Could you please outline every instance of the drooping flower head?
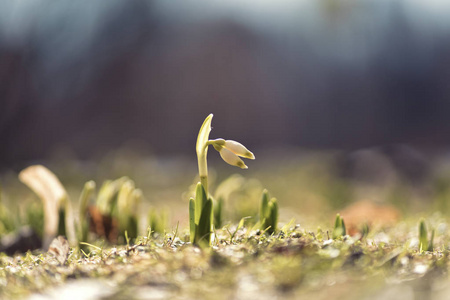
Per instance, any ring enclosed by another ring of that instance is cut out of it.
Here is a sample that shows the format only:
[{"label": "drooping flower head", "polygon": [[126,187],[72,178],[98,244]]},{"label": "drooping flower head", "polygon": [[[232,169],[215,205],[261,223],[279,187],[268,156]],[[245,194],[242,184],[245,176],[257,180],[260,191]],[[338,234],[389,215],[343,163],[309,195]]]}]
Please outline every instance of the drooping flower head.
[{"label": "drooping flower head", "polygon": [[235,166],[237,166],[243,169],[247,169],[248,168],[240,157],[251,159],[255,159],[254,154],[245,147],[245,146],[238,142],[231,140],[218,139],[216,140],[211,140],[210,142],[214,147],[220,154],[223,160],[229,164]]},{"label": "drooping flower head", "polygon": [[211,129],[211,125],[213,114],[210,114],[205,120],[202,125],[199,132],[196,145],[196,149],[198,160],[199,173],[201,181],[207,194],[207,178],[208,174],[207,165],[207,150],[209,145],[211,145],[217,150],[224,161],[231,165],[246,169],[248,168],[240,157],[251,159],[256,159],[253,153],[240,143],[233,140],[227,140],[221,139],[209,140],[209,136]]}]

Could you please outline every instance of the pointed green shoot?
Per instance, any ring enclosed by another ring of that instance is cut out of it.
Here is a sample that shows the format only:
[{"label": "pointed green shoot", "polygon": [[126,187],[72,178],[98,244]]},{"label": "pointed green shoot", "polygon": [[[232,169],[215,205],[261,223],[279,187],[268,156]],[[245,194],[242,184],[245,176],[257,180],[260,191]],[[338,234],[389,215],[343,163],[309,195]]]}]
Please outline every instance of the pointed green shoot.
[{"label": "pointed green shoot", "polygon": [[94,194],[96,185],[94,181],[86,182],[82,191],[80,195],[79,202],[79,221],[78,232],[79,242],[86,242],[88,233],[89,227],[88,221],[86,216],[89,204],[89,200],[92,196]]},{"label": "pointed green shoot", "polygon": [[194,243],[196,230],[195,213],[195,200],[192,198],[190,198],[189,203],[189,215],[190,233],[190,242],[193,243]]},{"label": "pointed green shoot", "polygon": [[335,221],[334,229],[339,228],[341,224],[341,218],[339,212],[336,216]]},{"label": "pointed green shoot", "polygon": [[241,230],[239,229],[243,228],[244,224],[245,224],[245,220],[250,218],[252,217],[249,216],[242,218],[238,224],[237,229],[236,227],[236,231]]},{"label": "pointed green shoot", "polygon": [[[138,218],[140,207],[141,202],[142,204],[143,198],[143,193],[141,189],[134,189],[130,195],[129,200],[130,209],[131,221],[131,225],[133,230],[129,231],[134,233],[134,237],[137,237],[138,235],[142,235],[144,234],[139,227],[139,222]],[[163,216],[165,217],[164,213]],[[163,217],[159,218],[162,219]]]},{"label": "pointed green shoot", "polygon": [[95,191],[96,186],[95,182],[91,180],[91,181],[86,182],[80,195],[79,200],[79,212],[80,222],[85,219],[89,204],[89,200],[94,193]]},{"label": "pointed green shoot", "polygon": [[114,207],[116,203],[114,203],[114,199],[123,183],[129,179],[126,177],[122,177],[113,181],[109,180],[105,181],[99,191],[97,198],[97,206],[102,214],[105,215],[111,216],[113,212]]},{"label": "pointed green shoot", "polygon": [[128,231],[128,235],[134,237],[131,232],[129,228],[130,224],[130,220],[132,216],[131,212],[133,207],[133,200],[131,195],[135,188],[135,183],[131,180],[127,180],[118,188],[117,203],[117,218],[119,222],[119,228],[121,233]]},{"label": "pointed green shoot", "polygon": [[260,225],[260,229],[266,231],[270,234],[273,234],[277,230],[278,216],[278,204],[276,198],[269,199],[269,192],[265,189],[262,194],[260,212],[260,219],[259,221]]},{"label": "pointed green shoot", "polygon": [[427,250],[432,252],[433,250],[434,252],[434,247],[433,243],[434,241],[435,231],[433,228],[431,231],[431,235],[430,240],[428,245],[428,249]]},{"label": "pointed green shoot", "polygon": [[419,248],[420,252],[427,251],[428,249],[428,239],[427,235],[428,235],[426,226],[425,222],[426,221],[422,218],[419,223]]},{"label": "pointed green shoot", "polygon": [[340,214],[337,214],[336,216],[335,223],[332,235],[332,238],[335,239],[346,235],[346,230],[344,221]]},{"label": "pointed green shoot", "polygon": [[269,204],[269,194],[267,190],[265,188],[262,195],[262,197],[260,211],[260,220],[263,224],[263,220],[267,218],[269,214],[268,206]]},{"label": "pointed green shoot", "polygon": [[370,230],[368,225],[369,224],[365,223],[362,228],[362,232],[361,230],[362,236],[363,238],[367,237],[368,233],[369,235],[369,230]]},{"label": "pointed green shoot", "polygon": [[211,221],[212,209],[213,205],[212,204],[212,200],[208,199],[202,211],[198,226],[197,226],[195,242],[200,246],[209,246],[211,241],[212,219]]},{"label": "pointed green shoot", "polygon": [[345,236],[346,234],[346,228],[345,223],[343,218],[341,216],[341,225],[342,235]]},{"label": "pointed green shoot", "polygon": [[234,237],[239,230],[244,227],[245,222],[246,220],[251,218],[251,216],[246,216],[248,217],[243,217],[238,224],[238,227],[237,225],[236,229],[231,236],[230,242],[233,242]]},{"label": "pointed green shoot", "polygon": [[271,226],[268,231],[269,234],[273,234],[277,230],[278,216],[278,204],[276,198],[272,198],[270,202],[269,203],[270,214],[269,217],[270,223],[269,225]]},{"label": "pointed green shoot", "polygon": [[197,185],[196,189],[195,202],[195,223],[199,225],[200,218],[202,214],[202,211],[207,201],[207,198],[205,190],[202,184],[199,182]]},{"label": "pointed green shoot", "polygon": [[215,228],[221,228],[222,226],[222,211],[223,203],[224,201],[222,197],[219,197],[218,202],[217,200],[217,205],[214,206],[214,222]]},{"label": "pointed green shoot", "polygon": [[[58,220],[58,229],[57,234],[60,235],[66,236],[66,211],[64,206],[60,206],[62,207],[59,207],[58,212],[59,219]],[[61,203],[64,204],[66,203]]]}]

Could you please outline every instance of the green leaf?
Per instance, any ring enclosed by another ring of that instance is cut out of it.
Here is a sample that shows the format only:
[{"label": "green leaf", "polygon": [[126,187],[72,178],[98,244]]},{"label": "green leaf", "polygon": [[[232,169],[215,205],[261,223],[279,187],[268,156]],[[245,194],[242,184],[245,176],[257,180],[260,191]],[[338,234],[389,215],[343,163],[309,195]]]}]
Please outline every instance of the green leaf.
[{"label": "green leaf", "polygon": [[130,238],[137,238],[138,236],[138,220],[136,216],[130,216],[128,222],[127,231]]},{"label": "green leaf", "polygon": [[270,234],[273,234],[276,230],[277,229],[278,215],[278,206],[277,201],[274,197],[269,201],[268,208],[268,215],[264,223],[266,223],[264,225],[267,229],[268,227],[270,228],[266,231]]},{"label": "green leaf", "polygon": [[66,235],[66,212],[64,207],[60,207],[58,211],[59,218],[58,223],[58,230],[57,235],[67,236]]},{"label": "green leaf", "polygon": [[201,246],[205,246],[210,244],[211,234],[212,222],[211,217],[213,205],[212,204],[212,200],[208,199],[202,211],[198,226],[197,225],[196,240],[197,244]]},{"label": "green leaf", "polygon": [[122,184],[118,189],[117,200],[117,205],[116,216],[119,222],[119,228],[121,233],[129,229],[129,222],[131,217],[132,203],[132,199],[131,195],[136,186],[132,180],[125,180]]},{"label": "green leaf", "polygon": [[269,213],[270,213],[268,208],[269,202],[269,194],[267,190],[265,189],[264,188],[261,201],[260,214],[260,220],[266,219],[269,217]]},{"label": "green leaf", "polygon": [[422,218],[419,223],[419,248],[421,252],[424,251],[425,251],[429,248],[428,247],[427,228],[426,227],[425,220]]},{"label": "green leaf", "polygon": [[89,200],[94,193],[96,185],[94,181],[86,182],[82,191],[79,198],[79,220],[78,233],[79,241],[87,241],[87,238],[89,227],[87,216],[86,216],[89,204]]},{"label": "green leaf", "polygon": [[336,229],[340,227],[341,225],[341,218],[339,212],[336,216],[335,221],[334,229]]},{"label": "green leaf", "polygon": [[196,231],[195,214],[195,200],[192,198],[190,198],[189,203],[189,215],[190,233],[190,242],[193,243],[194,243]]},{"label": "green leaf", "polygon": [[285,233],[294,225],[295,221],[295,220],[293,217],[289,222],[284,225],[280,230],[284,232]]},{"label": "green leaf", "polygon": [[320,228],[322,227],[318,227],[317,231],[317,235],[316,236],[318,240],[323,240],[324,238],[324,233],[322,229]]},{"label": "green leaf", "polygon": [[276,198],[272,198],[269,204],[270,210],[270,224],[271,228],[269,229],[269,233],[271,234],[275,232],[277,230],[278,216],[278,204]]},{"label": "green leaf", "polygon": [[195,202],[195,222],[198,226],[202,212],[202,211],[207,201],[207,197],[205,191],[205,190],[200,181],[197,185],[196,189]]},{"label": "green leaf", "polygon": [[335,239],[345,235],[346,234],[346,230],[344,220],[340,215],[339,212],[336,216],[335,223],[332,235],[332,238]]},{"label": "green leaf", "polygon": [[91,180],[91,181],[86,182],[80,195],[79,200],[79,209],[80,217],[84,218],[87,211],[88,206],[90,197],[92,196],[95,191],[96,186],[95,182]]},{"label": "green leaf", "polygon": [[211,214],[210,218],[212,219],[210,219],[211,225],[211,229],[214,224],[214,201],[211,197],[207,199],[210,200],[212,203]]},{"label": "green leaf", "polygon": [[249,219],[252,217],[250,216],[246,216],[248,217],[243,217],[238,224],[237,229],[236,227],[236,231],[240,230],[244,225],[245,224],[245,220]]},{"label": "green leaf", "polygon": [[432,228],[430,240],[428,245],[428,249],[426,250],[431,251],[435,250],[433,249],[434,247],[433,243],[435,234],[435,230],[433,229]]},{"label": "green leaf", "polygon": [[367,223],[364,223],[362,229],[362,237],[367,237],[367,236],[369,233],[370,228],[369,227]]},{"label": "green leaf", "polygon": [[129,179],[126,177],[122,177],[113,181],[109,180],[105,181],[100,190],[97,197],[97,206],[102,214],[105,215],[112,216],[114,208],[117,204],[116,197],[119,190],[123,183]]},{"label": "green leaf", "polygon": [[222,197],[219,197],[217,204],[214,208],[214,224],[216,228],[221,228],[222,226],[222,212],[223,202],[224,202]]},{"label": "green leaf", "polygon": [[237,232],[244,226],[245,222],[245,220],[252,218],[250,217],[252,216],[248,216],[243,218],[242,218],[238,224],[237,228],[236,229],[232,235],[231,236],[231,242],[233,242],[233,239]]}]

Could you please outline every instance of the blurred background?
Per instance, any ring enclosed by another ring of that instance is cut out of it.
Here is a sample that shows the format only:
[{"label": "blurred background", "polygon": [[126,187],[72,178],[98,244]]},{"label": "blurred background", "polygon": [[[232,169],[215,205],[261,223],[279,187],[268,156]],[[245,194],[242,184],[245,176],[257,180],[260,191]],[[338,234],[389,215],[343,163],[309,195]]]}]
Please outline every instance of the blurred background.
[{"label": "blurred background", "polygon": [[[450,192],[447,182],[450,139],[450,2],[442,0],[309,0],[149,1],[119,0],[101,1],[0,1],[0,169],[4,172],[15,172],[32,163],[45,163],[67,182],[84,182],[90,176],[99,180],[129,174],[155,200],[165,198],[155,191],[157,186],[179,202],[181,192],[172,187],[177,184],[182,187],[192,183],[196,174],[195,141],[200,124],[209,113],[214,113],[212,137],[231,138],[242,142],[255,153],[257,160],[249,163],[250,173],[240,174],[256,178],[261,186],[267,187],[293,205],[298,203],[318,209],[318,203],[332,203],[331,208],[342,207],[353,199],[367,198],[375,188],[376,199],[394,202],[398,199],[418,199],[418,203],[426,203]],[[225,178],[236,170],[226,167],[217,180]],[[212,167],[219,164],[211,153]],[[67,161],[84,161],[83,165]]]}]

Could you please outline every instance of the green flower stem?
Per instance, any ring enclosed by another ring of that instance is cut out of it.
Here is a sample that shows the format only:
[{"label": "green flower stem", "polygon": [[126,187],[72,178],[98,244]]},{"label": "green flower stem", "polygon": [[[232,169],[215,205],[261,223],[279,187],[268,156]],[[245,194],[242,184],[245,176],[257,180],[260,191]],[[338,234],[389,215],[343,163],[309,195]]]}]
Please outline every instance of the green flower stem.
[{"label": "green flower stem", "polygon": [[200,155],[198,155],[198,163],[199,171],[200,181],[205,191],[206,195],[208,195],[208,173],[207,160],[207,156],[208,146],[210,145],[209,140],[204,146]]},{"label": "green flower stem", "polygon": [[204,145],[201,152],[198,156],[198,165],[199,171],[200,181],[204,189],[207,196],[208,198],[208,177],[207,158],[207,154],[209,145],[217,146],[218,147],[222,146],[225,142],[225,140],[221,139],[217,139],[215,140],[208,140]]},{"label": "green flower stem", "polygon": [[209,134],[211,130],[211,121],[213,116],[211,113],[205,120],[202,125],[199,132],[196,145],[196,149],[198,161],[199,175],[201,183],[205,191],[206,195],[208,195],[208,188],[207,179],[208,175],[207,162],[207,152],[209,144]]}]

